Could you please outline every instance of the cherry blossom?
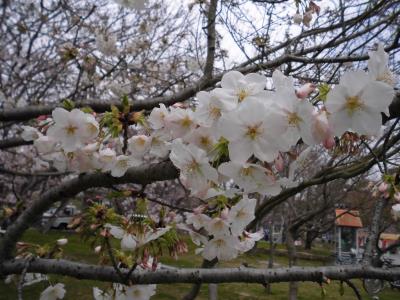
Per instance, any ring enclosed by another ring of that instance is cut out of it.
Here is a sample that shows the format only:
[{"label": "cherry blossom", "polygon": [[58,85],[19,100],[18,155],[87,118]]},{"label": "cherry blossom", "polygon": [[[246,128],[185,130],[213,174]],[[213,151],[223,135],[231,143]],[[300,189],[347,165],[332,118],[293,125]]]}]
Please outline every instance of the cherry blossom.
[{"label": "cherry blossom", "polygon": [[211,220],[211,218],[204,214],[200,213],[185,213],[186,217],[186,223],[188,224],[192,224],[195,229],[198,230],[206,226]]},{"label": "cherry blossom", "polygon": [[260,101],[253,100],[244,102],[237,110],[223,115],[219,122],[219,131],[221,135],[229,141],[229,156],[232,161],[244,163],[253,155],[262,161],[273,161],[278,154],[281,147],[278,137],[283,134],[286,128],[286,121],[276,110],[269,108]]},{"label": "cherry blossom", "polygon": [[123,176],[130,167],[136,166],[140,164],[140,161],[132,157],[124,155],[121,155],[117,156],[114,164],[111,169],[111,175],[114,177],[119,177]]},{"label": "cherry blossom", "polygon": [[395,81],[394,77],[392,73],[388,67],[388,63],[389,55],[385,51],[383,45],[379,43],[376,51],[370,51],[369,53],[368,68],[369,74],[373,80],[381,81],[393,86],[395,85]]},{"label": "cherry blossom", "polygon": [[[280,112],[286,121],[286,129],[282,137],[283,146],[282,150],[286,151],[299,140],[300,136],[306,144],[311,144],[315,143],[312,137],[311,129],[313,113],[314,109],[311,103],[306,100],[299,100],[292,84],[293,80],[290,78],[286,78],[280,71],[276,70],[273,74],[273,79],[276,86],[275,103],[278,107]],[[304,93],[300,95],[305,96]]]},{"label": "cherry blossom", "polygon": [[64,288],[64,284],[60,283],[57,283],[57,284],[47,287],[41,294],[39,300],[52,300],[63,299],[65,295],[66,292]]},{"label": "cherry blossom", "polygon": [[150,297],[154,295],[156,291],[156,286],[155,284],[147,285],[134,285],[128,286],[117,284],[116,286],[115,284],[116,298],[118,300],[146,300],[150,299]]},{"label": "cherry blossom", "polygon": [[21,134],[22,139],[26,141],[33,141],[37,139],[43,135],[35,128],[30,126],[21,126],[23,130],[23,131]]},{"label": "cherry blossom", "polygon": [[98,125],[92,116],[84,113],[78,109],[74,109],[70,112],[62,108],[56,108],[52,113],[54,124],[47,131],[47,136],[55,141],[60,142],[63,149],[67,152],[72,152],[83,146],[87,142],[88,142],[96,136],[98,132]]},{"label": "cherry blossom", "polygon": [[208,180],[218,182],[218,174],[216,170],[210,166],[207,156],[205,151],[193,145],[184,145],[181,140],[175,140],[172,144],[172,150],[170,154],[170,158],[174,165],[181,170],[180,177],[183,183],[194,191],[198,190],[207,185]]},{"label": "cherry blossom", "polygon": [[255,242],[259,241],[260,240],[264,237],[264,233],[263,230],[261,230],[259,231],[254,233],[250,233],[246,231],[243,234],[243,236],[239,244],[238,249],[241,252],[246,252],[250,250],[255,246]]},{"label": "cherry blossom", "polygon": [[266,77],[255,73],[244,75],[237,71],[230,71],[222,76],[221,82],[222,90],[219,90],[219,95],[225,99],[226,101],[230,101],[234,103],[239,103],[245,100],[248,100],[264,98],[268,94],[264,89],[266,85]]},{"label": "cherry blossom", "polygon": [[206,259],[210,261],[217,257],[219,261],[225,261],[230,260],[238,256],[239,239],[237,237],[230,235],[218,235],[211,240],[205,244],[204,250],[202,252],[202,256]]},{"label": "cherry blossom", "polygon": [[233,162],[228,162],[220,165],[218,171],[229,178],[232,178],[239,187],[244,189],[244,193],[258,192],[262,194],[269,195],[274,195],[278,194],[281,190],[279,185],[272,177],[267,175],[267,170],[259,165],[246,163],[240,164]]},{"label": "cherry blossom", "polygon": [[194,114],[197,122],[202,126],[209,127],[214,126],[221,116],[223,112],[227,112],[232,110],[237,107],[237,101],[230,99],[225,99],[224,95],[225,91],[222,89],[215,89],[210,92],[206,92],[202,91],[197,93],[196,97],[199,104],[198,105]]},{"label": "cherry blossom", "polygon": [[342,135],[346,131],[351,130],[363,135],[377,135],[380,130],[382,122],[381,112],[388,114],[388,108],[394,96],[394,89],[382,82],[371,80],[367,73],[360,71],[351,71],[344,74],[341,79],[339,84],[328,94],[326,104],[329,115],[329,121],[332,126],[333,133],[338,136]]},{"label": "cherry blossom", "polygon": [[257,202],[257,199],[249,198],[245,195],[237,204],[233,206],[229,212],[228,219],[231,224],[232,234],[240,235],[244,229],[255,217],[254,213]]}]

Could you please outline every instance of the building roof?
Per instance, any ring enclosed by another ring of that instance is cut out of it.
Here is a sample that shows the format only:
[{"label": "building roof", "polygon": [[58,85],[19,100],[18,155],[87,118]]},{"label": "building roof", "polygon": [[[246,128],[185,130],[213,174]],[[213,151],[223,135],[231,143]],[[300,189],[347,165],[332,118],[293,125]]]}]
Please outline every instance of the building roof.
[{"label": "building roof", "polygon": [[380,239],[383,240],[390,240],[395,241],[400,240],[400,234],[387,233],[383,233],[380,235]]},{"label": "building roof", "polygon": [[335,221],[335,225],[339,226],[348,227],[362,228],[363,227],[362,222],[359,216],[359,212],[356,210],[336,209],[335,210],[336,219]]}]

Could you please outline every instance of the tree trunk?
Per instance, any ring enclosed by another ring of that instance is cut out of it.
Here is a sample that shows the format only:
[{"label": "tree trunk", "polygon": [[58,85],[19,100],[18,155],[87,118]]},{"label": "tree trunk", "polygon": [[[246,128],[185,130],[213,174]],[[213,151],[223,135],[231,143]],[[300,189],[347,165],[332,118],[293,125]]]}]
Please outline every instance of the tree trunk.
[{"label": "tree trunk", "polygon": [[[287,230],[286,237],[286,244],[288,252],[289,267],[291,267],[295,266],[297,262],[295,245],[294,244],[294,233],[289,230]],[[297,300],[298,288],[298,283],[296,282],[290,282],[289,285],[289,295],[288,299],[291,300]]]},{"label": "tree trunk", "polygon": [[[269,242],[269,254],[268,265],[268,269],[272,269],[273,267],[274,261],[274,257],[276,245],[273,240],[271,235],[270,237]],[[271,283],[268,283],[266,286],[266,292],[267,294],[271,294],[272,292],[271,287]]]},{"label": "tree trunk", "polygon": [[208,286],[208,290],[209,300],[218,300],[218,285],[216,284],[209,284]]},{"label": "tree trunk", "polygon": [[312,244],[314,240],[314,233],[313,235],[312,231],[307,231],[306,234],[305,240],[305,244],[304,249],[307,250],[311,250],[312,248]]}]

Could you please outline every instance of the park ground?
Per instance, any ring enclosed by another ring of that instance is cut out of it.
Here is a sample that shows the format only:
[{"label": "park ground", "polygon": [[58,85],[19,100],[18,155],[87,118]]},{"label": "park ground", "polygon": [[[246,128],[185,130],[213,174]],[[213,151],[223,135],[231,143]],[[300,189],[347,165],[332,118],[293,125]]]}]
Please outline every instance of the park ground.
[{"label": "park ground", "polygon": [[[51,231],[44,235],[36,230],[32,229],[27,231],[22,240],[28,242],[43,244],[62,238],[68,238],[69,242],[64,248],[64,257],[72,260],[90,263],[97,263],[97,257],[88,243],[83,242],[77,234],[69,232],[57,231]],[[266,294],[265,288],[261,284],[232,283],[218,285],[218,293],[219,299],[245,300],[256,299],[279,300],[287,299],[288,283],[272,284],[272,294]],[[352,290],[345,285],[343,295],[341,295],[339,282],[333,282],[324,285],[324,294],[318,283],[299,283],[299,300],[311,300],[318,299],[331,300],[336,299],[345,300],[356,299]],[[68,277],[50,275],[50,281],[54,283],[61,282],[66,285],[66,300],[92,299],[92,286],[106,289],[110,284],[86,280],[79,280]],[[267,242],[260,242],[255,251],[245,254],[230,262],[219,264],[219,267],[238,267],[246,263],[249,267],[266,268],[268,263]],[[172,285],[157,285],[157,293],[150,300],[165,299],[180,299],[191,287],[187,284],[176,284]],[[176,260],[170,257],[161,258],[161,263],[179,267],[198,267],[202,260],[200,256],[194,254],[194,245],[189,244],[189,253],[181,256]],[[47,287],[47,282],[41,282],[31,286],[25,287],[23,291],[23,299],[27,300],[38,299],[40,292]],[[14,284],[7,285],[0,281],[0,300],[8,300],[17,299],[17,291]],[[391,300],[400,299],[400,292],[386,287],[384,291],[379,295],[381,300]],[[326,256],[330,256],[330,250],[321,246],[316,246],[309,254]],[[305,260],[299,259],[299,266],[322,266],[325,262],[314,260]],[[283,256],[276,256],[274,260],[276,266],[287,266],[287,258]],[[207,285],[203,285],[198,300],[208,299]],[[362,288],[360,279],[353,282],[360,288],[363,299],[370,299]]]}]

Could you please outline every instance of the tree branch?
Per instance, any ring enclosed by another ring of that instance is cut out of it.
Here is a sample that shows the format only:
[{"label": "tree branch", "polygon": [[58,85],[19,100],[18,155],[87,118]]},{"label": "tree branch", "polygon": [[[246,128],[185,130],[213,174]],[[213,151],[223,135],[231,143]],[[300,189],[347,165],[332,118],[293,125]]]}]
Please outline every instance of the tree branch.
[{"label": "tree branch", "polygon": [[[302,281],[320,282],[325,278],[342,281],[355,278],[373,278],[387,280],[400,280],[400,268],[395,268],[385,269],[359,265],[351,265],[349,266],[311,267],[299,267],[268,269],[242,268],[229,268],[209,269],[203,268],[195,269],[189,268],[179,269],[171,268],[158,270],[153,272],[140,270],[138,269],[131,273],[129,278],[132,283],[137,284],[192,283],[218,283],[237,282],[258,283],[263,284],[267,283]],[[89,279],[112,282],[122,282],[126,279],[121,277],[111,266],[98,266],[64,260],[50,259],[40,259],[38,258],[31,261],[28,267],[28,272],[32,272],[46,274],[56,274],[69,276],[80,279]],[[2,265],[2,269],[5,275],[10,274],[20,274],[26,266],[26,260],[22,259],[5,261]],[[127,269],[120,269],[122,274],[125,275],[130,271]]]},{"label": "tree branch", "polygon": [[80,175],[70,180],[66,181],[44,193],[41,198],[33,201],[30,205],[7,230],[0,242],[0,261],[10,257],[16,243],[26,229],[36,221],[44,212],[50,208],[53,203],[69,198],[89,188],[98,187],[109,187],[116,184],[131,183],[146,184],[157,181],[173,179],[178,176],[178,172],[171,162],[151,164],[129,169],[124,176],[117,178],[112,176],[108,173],[92,173]]}]

